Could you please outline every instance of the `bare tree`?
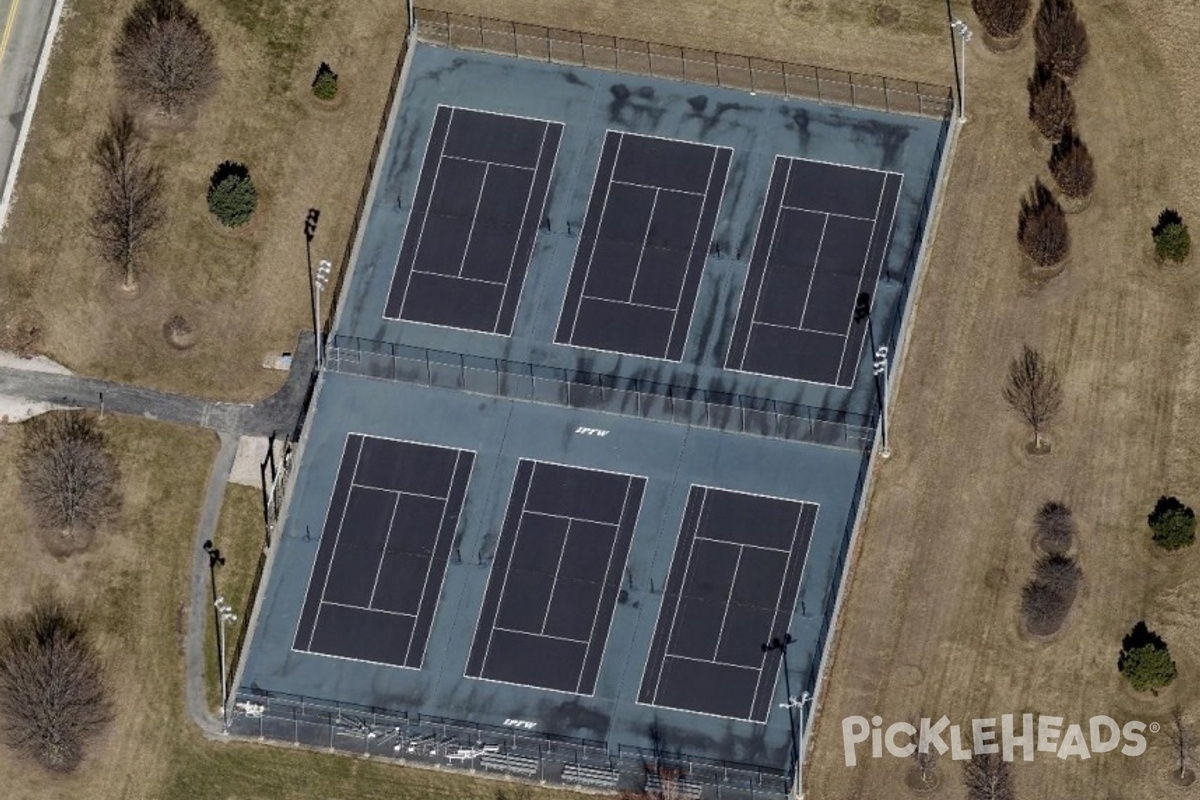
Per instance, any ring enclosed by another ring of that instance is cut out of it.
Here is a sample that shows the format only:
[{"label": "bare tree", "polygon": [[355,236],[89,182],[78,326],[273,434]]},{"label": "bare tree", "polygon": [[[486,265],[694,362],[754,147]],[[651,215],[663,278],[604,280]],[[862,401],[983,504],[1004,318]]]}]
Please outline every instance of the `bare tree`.
[{"label": "bare tree", "polygon": [[1039,635],[1047,635],[1055,632],[1061,627],[1076,597],[1082,573],[1074,559],[1059,555],[1050,555],[1039,560],[1035,568],[1034,576],[1024,588],[1022,595],[1022,613],[1029,631]]},{"label": "bare tree", "polygon": [[1055,501],[1047,501],[1036,514],[1034,523],[1038,544],[1048,553],[1060,555],[1065,554],[1070,548],[1074,537],[1075,525],[1071,510],[1065,504]]},{"label": "bare tree", "polygon": [[971,5],[981,23],[988,34],[999,39],[1011,38],[1020,32],[1028,17],[1031,5],[1030,0],[972,0]]},{"label": "bare tree", "polygon": [[1033,429],[1035,447],[1040,448],[1042,444],[1042,434],[1046,426],[1061,407],[1062,395],[1057,370],[1054,365],[1046,361],[1036,349],[1023,345],[1022,354],[1010,362],[1007,382],[1003,391],[1005,399],[1025,420]]},{"label": "bare tree", "polygon": [[1189,781],[1191,755],[1197,744],[1196,734],[1184,718],[1182,710],[1177,704],[1171,711],[1171,726],[1168,732],[1171,749],[1172,757],[1178,767],[1178,782],[1184,783]]},{"label": "bare tree", "polygon": [[1031,121],[1042,136],[1052,141],[1060,139],[1066,129],[1074,124],[1076,117],[1076,106],[1072,93],[1063,78],[1054,72],[1048,65],[1038,64],[1027,83],[1029,98],[1028,116]]},{"label": "bare tree", "polygon": [[1014,796],[1009,763],[1003,760],[998,753],[976,754],[968,761],[964,762],[964,780],[969,800],[1013,800]]},{"label": "bare tree", "polygon": [[1060,140],[1054,145],[1049,163],[1050,171],[1063,194],[1071,198],[1084,198],[1092,193],[1095,182],[1095,170],[1093,160],[1087,147],[1073,130],[1068,127],[1062,132]]},{"label": "bare tree", "polygon": [[[912,786],[923,791],[930,791],[938,785],[937,769],[939,753],[936,748],[925,742],[925,750],[923,752],[919,735],[912,740],[918,746],[911,755],[912,763]],[[920,731],[920,719],[926,716],[923,711],[918,713],[917,718],[908,720],[910,724]]]},{"label": "bare tree", "polygon": [[1042,0],[1034,25],[1035,52],[1037,61],[1050,67],[1056,73],[1064,78],[1069,79],[1077,75],[1088,55],[1089,45],[1085,26],[1078,16],[1073,0]]},{"label": "bare tree", "polygon": [[1070,236],[1065,212],[1048,188],[1036,179],[1034,185],[1027,196],[1022,198],[1018,218],[1018,241],[1022,249],[1039,267],[1050,267],[1056,265],[1065,259],[1070,249]]},{"label": "bare tree", "polygon": [[114,52],[119,86],[139,104],[152,108],[171,118],[197,106],[214,91],[219,75],[216,60],[216,49],[213,39],[203,27],[196,13],[181,0],[139,0],[126,18]]},{"label": "bare tree", "polygon": [[38,600],[27,613],[0,622],[0,710],[5,738],[9,746],[33,758],[46,769],[62,772],[71,771],[80,763],[87,742],[102,730],[111,717],[101,660],[88,640],[83,622],[54,598],[48,596]]},{"label": "bare tree", "polygon": [[98,244],[102,258],[120,272],[126,290],[135,288],[141,259],[165,216],[162,199],[162,175],[160,167],[149,159],[131,113],[123,108],[110,115],[108,127],[95,141],[92,152],[92,161],[99,171],[99,178],[93,193],[94,212],[91,218],[91,233]]},{"label": "bare tree", "polygon": [[19,459],[19,471],[25,500],[38,522],[44,529],[57,535],[64,544],[85,544],[90,534],[120,507],[118,490],[119,472],[115,461],[107,451],[105,438],[92,417],[82,411],[41,415],[25,424],[23,441]]}]

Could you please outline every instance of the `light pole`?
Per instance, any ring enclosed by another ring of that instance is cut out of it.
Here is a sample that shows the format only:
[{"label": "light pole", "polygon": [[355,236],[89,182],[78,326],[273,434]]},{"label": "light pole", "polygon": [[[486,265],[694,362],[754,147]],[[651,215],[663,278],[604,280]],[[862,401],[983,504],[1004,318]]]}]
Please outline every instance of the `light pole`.
[{"label": "light pole", "polygon": [[316,349],[316,366],[319,371],[323,361],[323,353],[320,320],[321,296],[322,291],[326,288],[332,265],[330,261],[322,259],[319,264],[313,280],[314,337]]},{"label": "light pole", "polygon": [[950,25],[953,31],[958,34],[962,44],[960,59],[961,59],[961,73],[959,91],[959,123],[965,122],[966,118],[965,107],[966,73],[965,63],[966,45],[972,38],[972,32],[963,20],[952,19]]},{"label": "light pole", "polygon": [[798,700],[795,696],[789,696],[788,702],[780,704],[780,708],[787,708],[790,714],[792,709],[798,709],[800,722],[799,727],[799,755],[796,761],[797,766],[796,795],[797,800],[803,800],[804,794],[802,768],[804,757],[804,708],[813,699],[809,691],[804,691]]},{"label": "light pole", "polygon": [[873,359],[873,373],[876,385],[877,400],[880,408],[881,457],[887,459],[891,454],[888,438],[887,419],[887,400],[889,375],[888,346],[876,346],[873,333],[873,322],[870,315],[872,299],[870,292],[861,292],[857,298],[853,318],[856,323],[865,321]]},{"label": "light pole", "polygon": [[232,607],[225,602],[223,596],[219,596],[213,604],[219,617],[218,632],[218,641],[220,665],[219,669],[221,686],[222,712],[224,727],[228,730],[228,689],[226,671],[226,647],[225,624],[229,622],[236,622],[237,616],[232,612]]}]

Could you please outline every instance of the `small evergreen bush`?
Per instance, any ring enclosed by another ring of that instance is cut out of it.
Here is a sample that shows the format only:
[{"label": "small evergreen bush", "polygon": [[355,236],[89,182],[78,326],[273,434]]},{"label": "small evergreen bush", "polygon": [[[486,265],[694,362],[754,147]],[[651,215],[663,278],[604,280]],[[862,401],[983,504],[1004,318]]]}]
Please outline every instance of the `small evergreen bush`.
[{"label": "small evergreen bush", "polygon": [[1190,254],[1190,234],[1180,215],[1175,210],[1167,208],[1161,213],[1157,223],[1152,230],[1156,253],[1160,259],[1181,262]]},{"label": "small evergreen bush", "polygon": [[208,208],[221,223],[228,227],[238,227],[249,221],[257,207],[258,193],[246,167],[242,164],[226,161],[219,166],[212,176],[207,194]]},{"label": "small evergreen bush", "polygon": [[1194,511],[1174,497],[1162,496],[1148,517],[1148,524],[1151,529],[1153,541],[1165,550],[1174,550],[1191,545],[1195,542],[1196,520]]},{"label": "small evergreen bush", "polygon": [[328,101],[334,99],[338,91],[338,77],[327,63],[322,62],[312,84],[312,92],[319,100]]}]

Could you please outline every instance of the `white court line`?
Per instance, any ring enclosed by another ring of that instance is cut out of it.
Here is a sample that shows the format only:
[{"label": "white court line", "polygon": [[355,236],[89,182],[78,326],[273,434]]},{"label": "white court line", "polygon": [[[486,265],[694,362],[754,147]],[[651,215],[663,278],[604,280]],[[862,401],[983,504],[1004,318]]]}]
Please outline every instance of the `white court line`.
[{"label": "white court line", "polygon": [[805,157],[788,157],[793,161],[802,161],[822,164],[864,171],[879,173],[886,175],[896,175],[903,174],[894,171],[829,161]]},{"label": "white court line", "polygon": [[543,128],[542,140],[526,200],[522,221],[514,247],[500,300],[494,320],[492,333],[498,333],[497,329],[511,283],[521,240],[529,220],[529,207],[537,181],[545,151],[549,131],[553,125],[559,130],[559,136],[556,142],[545,190],[542,195],[542,203],[535,222],[534,237],[530,247],[530,252],[521,274],[517,305],[514,309],[510,326],[510,333],[515,324],[520,307],[521,296],[529,267],[531,263],[541,221],[545,216],[545,210],[558,153],[561,143],[561,134],[564,127],[561,123],[546,123]]},{"label": "white court line", "polygon": [[[874,218],[872,220],[871,233],[868,239],[861,266],[855,293],[856,303],[858,295],[861,292],[868,265],[868,260],[871,254],[871,249],[874,243],[878,225],[878,219],[887,186],[886,176],[881,186]],[[854,315],[852,311],[844,334],[846,338],[838,364],[838,375],[840,375],[844,362],[846,349],[848,345],[848,338],[854,322]]]},{"label": "white court line", "polygon": [[[393,496],[393,508],[386,531],[383,547],[378,560],[377,567],[368,601],[367,608],[372,610],[374,597],[376,592],[383,563],[386,557],[389,542],[399,504],[400,496],[398,493]],[[443,501],[443,510],[446,504]]]},{"label": "white court line", "polygon": [[[444,503],[432,549],[427,564],[425,577],[423,581],[413,628],[405,654],[406,664],[411,658],[411,651],[428,587],[430,577],[437,561],[436,557],[443,534],[449,502]],[[465,503],[473,471],[475,452],[458,449],[450,481],[450,492],[452,492],[458,473],[463,452],[472,452],[467,478],[467,482],[458,509],[460,513]],[[442,561],[441,566],[442,574],[437,598],[430,619],[430,632],[440,604],[441,588],[444,584],[445,575],[448,570],[448,561]],[[424,651],[423,649],[417,667],[423,666]],[[427,644],[429,632],[427,630],[426,639]],[[450,534],[453,540],[454,530]]]},{"label": "white court line", "polygon": [[803,320],[807,314],[808,306],[811,296],[811,291],[818,273],[823,243],[828,225],[829,215],[825,214],[824,220],[821,233],[819,239],[804,303],[801,314],[801,326],[803,326]]},{"label": "white court line", "polygon": [[[809,555],[817,526],[820,510],[820,503],[806,503],[814,507],[812,524],[808,542],[804,553],[800,575],[797,581],[796,597],[793,603],[788,617],[789,621],[795,616],[796,608],[800,601],[804,584],[804,579],[809,561]],[[782,670],[782,662],[775,676],[775,683],[772,689],[772,696],[778,691],[779,674]]]},{"label": "white court line", "polygon": [[[479,674],[485,672],[490,650],[506,591],[507,582],[515,555],[521,529],[521,523],[533,484],[537,462],[533,460],[520,512],[517,517],[516,527],[513,533],[513,538],[499,593],[496,599],[495,614],[489,626],[488,636],[484,654],[479,666]],[[491,581],[495,574],[494,569],[496,560],[493,556],[492,572],[490,572],[488,585],[485,589],[484,602],[490,589]],[[521,465],[526,460],[521,458],[515,475],[519,478]],[[515,476],[514,485],[510,491],[510,499],[506,507],[512,503],[512,491],[515,487]],[[497,543],[497,555],[499,551],[500,540],[498,536]],[[500,536],[505,535],[502,529]]]},{"label": "white court line", "polygon": [[523,170],[528,171],[534,171],[536,167],[512,164],[504,162],[498,162],[475,158],[446,154],[442,157],[446,159],[486,165],[493,165],[506,168]]},{"label": "white court line", "polygon": [[752,666],[736,664],[731,662],[726,662],[713,659],[705,659],[675,654],[669,654],[666,658],[693,662],[752,671],[761,672],[761,668]]},{"label": "white court line", "polygon": [[[750,323],[747,327],[747,334],[744,347],[738,364],[739,368],[744,366],[750,348],[753,330],[753,323],[757,318],[757,312],[769,270],[771,256],[777,233],[778,224],[782,214],[782,202],[787,192],[791,174],[792,160],[787,158],[787,168],[780,196],[780,205],[775,214],[775,218],[768,243],[759,284],[756,291],[755,302],[750,317]],[[761,233],[762,224],[764,220],[760,219],[760,226],[756,234],[755,249],[758,245],[758,237]],[[772,178],[780,157],[777,155],[772,170]],[[734,339],[731,335],[731,347]]]},{"label": "white court line", "polygon": [[543,638],[558,641],[563,641],[578,644],[587,645],[587,640],[548,634],[544,633],[525,631],[517,629],[498,626],[494,626],[493,630],[513,634],[538,638]]},{"label": "white court line", "polygon": [[751,325],[775,328],[794,331],[802,333],[808,333],[846,338],[844,334],[807,328],[800,326],[795,326],[763,321],[754,321]]},{"label": "white court line", "polygon": [[[870,309],[873,313],[875,299],[878,289],[879,279],[885,270],[889,249],[894,231],[895,221],[903,187],[904,177],[901,173],[896,193],[896,199],[893,205],[892,216],[884,246],[880,259],[879,272],[871,293],[871,302]],[[847,387],[853,386],[858,371],[857,367],[862,362],[862,353],[868,338],[865,333],[861,339],[858,357],[855,363],[855,368],[851,375],[850,382]],[[872,317],[868,317],[867,323],[871,324]]]},{"label": "white court line", "polygon": [[[411,283],[412,272],[418,263],[424,231],[437,189],[440,169],[453,125],[453,108],[451,108],[436,163],[434,175],[427,203],[423,212],[412,257],[412,265],[406,278],[404,291],[396,319],[402,319]],[[404,249],[404,239],[401,239],[400,253],[397,259],[397,268]],[[420,187],[420,180],[423,176],[425,167],[424,161],[418,179],[417,192]],[[428,158],[428,146],[425,158]],[[407,236],[407,227],[404,235]],[[439,105],[439,111],[443,107]],[[410,207],[410,219],[412,211]]]},{"label": "white court line", "polygon": [[[674,338],[675,327],[683,300],[683,292],[692,273],[692,262],[696,253],[696,246],[701,224],[710,199],[710,190],[717,160],[721,149],[714,147],[709,172],[705,184],[705,191],[694,229],[691,250],[690,248],[683,278],[680,284],[665,350],[669,351]],[[680,351],[682,358],[694,319],[695,301],[698,297],[705,267],[707,263],[707,252],[700,262],[701,277],[696,286],[696,292],[691,301],[692,307],[689,315],[687,329],[684,334],[684,341]],[[725,184],[723,179],[720,188],[717,210],[713,220],[713,226],[709,233],[709,246],[713,236],[723,200]],[[725,179],[728,179],[728,164],[725,173]],[[732,161],[732,149],[731,151],[730,162]]]},{"label": "white court line", "polygon": [[617,304],[645,308],[662,311],[669,312],[677,310],[666,306],[660,306],[652,304],[641,303],[625,300],[606,298],[583,294],[580,300],[590,300],[598,302]]},{"label": "white court line", "polygon": [[[624,522],[633,483],[638,479],[644,493],[646,479],[630,476],[623,499],[618,525],[613,537],[604,575],[601,584],[601,590],[607,585],[614,555],[621,537],[621,527]],[[589,636],[576,686],[577,692],[581,685],[595,635],[599,612],[604,600],[603,590],[595,607],[592,624],[589,631]],[[632,541],[633,530],[640,516],[640,497],[639,508],[630,529],[630,541],[626,548],[625,558],[622,564],[622,569],[628,564],[628,554]],[[605,634],[605,639],[601,651],[601,665],[598,665],[596,678],[598,682],[599,672],[612,628],[611,616]],[[615,608],[618,597],[614,596],[611,601],[612,607]],[[617,584],[617,595],[620,591],[620,580]]]},{"label": "white court line", "polygon": [[[519,461],[526,461],[538,465],[555,466],[575,470],[594,472],[628,478],[641,478],[645,481],[645,476],[622,472],[603,469],[599,468],[575,465],[541,459],[523,458]],[[571,519],[577,519],[583,521],[593,521],[578,517],[571,517]],[[598,523],[611,525],[617,523]],[[546,512],[531,512],[534,513],[544,514]]]},{"label": "white court line", "polygon": [[[771,172],[768,177],[767,190],[755,229],[755,234],[745,279],[738,300],[738,308],[723,365],[725,369],[735,369],[729,365],[733,353],[734,341],[740,320],[745,293],[751,289],[750,284],[755,257],[762,242],[762,233],[767,214],[767,204],[770,194],[770,187],[781,155],[776,155],[773,160]],[[744,365],[746,351],[749,346],[749,341],[752,330],[753,320],[757,305],[757,301],[751,315],[751,321],[747,328],[746,344],[739,363]],[[759,291],[761,291],[761,283],[765,282],[767,262],[772,244],[767,241],[768,255],[764,262]],[[786,177],[780,196],[780,205],[782,203],[787,181]]]},{"label": "white court line", "polygon": [[[783,595],[787,587],[787,577],[793,557],[793,553],[800,526],[804,519],[806,508],[802,505],[798,511],[792,539],[785,564],[785,568],[781,577],[779,593],[776,600],[773,613],[766,636],[768,642],[772,636],[778,616]],[[765,666],[768,650],[763,650],[760,662],[759,674],[752,697],[751,708],[752,714],[754,705],[757,701],[762,675]],[[779,669],[783,669],[783,659],[781,654],[779,661]],[[797,597],[799,597],[799,581],[797,587]]]},{"label": "white court line", "polygon": [[[724,628],[727,621],[728,612],[733,602],[733,597],[736,586],[737,577],[744,548],[739,546],[733,574],[731,581],[729,592],[726,599],[724,611],[716,643],[713,654],[713,662],[716,663],[721,641],[723,637]],[[778,607],[778,599],[775,606]]]},{"label": "white court line", "polygon": [[[351,492],[348,490],[346,499],[339,522],[329,560],[326,569],[326,573],[309,637],[309,649],[316,632],[319,622],[321,604],[324,604],[329,578],[336,556],[340,535],[344,525],[346,513],[350,504]],[[351,485],[355,482],[358,467],[361,462],[361,456],[366,443],[366,437],[363,437],[355,462],[354,468],[351,477]],[[335,479],[335,491],[336,489],[336,477]]]},{"label": "white court line", "polygon": [[631,286],[627,302],[633,304],[633,296],[635,292],[641,264],[648,245],[648,240],[654,220],[654,214],[657,207],[657,201],[660,194],[656,188],[652,201],[652,206],[646,222],[646,227],[643,238],[643,242],[640,248],[638,261],[635,267],[635,272]]},{"label": "white court line", "polygon": [[482,199],[486,190],[486,184],[491,165],[489,161],[484,167],[484,172],[476,205],[472,214],[471,224],[466,239],[463,255],[457,273],[457,277],[462,278],[462,274],[466,259],[469,252],[474,230],[478,220],[479,212],[482,203]]},{"label": "white court line", "polygon": [[[705,196],[706,192],[700,192],[652,185],[623,180],[613,179],[611,183],[652,190],[656,192],[664,191],[695,196]],[[630,134],[635,136],[641,134]]]},{"label": "white court line", "polygon": [[451,104],[439,104],[439,107],[445,107],[454,110],[460,110],[482,115],[513,118],[533,121],[545,124],[556,124],[563,125],[560,121],[525,115],[506,112],[486,110],[464,106],[458,106]]},{"label": "white court line", "polygon": [[545,630],[551,608],[553,604],[554,595],[557,585],[562,562],[570,535],[572,520],[568,520],[562,542],[554,576],[552,580],[551,592],[547,600],[539,635],[546,635]]},{"label": "white court line", "polygon": [[[404,244],[413,223],[413,210],[429,158],[429,149],[432,142],[433,133],[437,126],[438,115],[443,107],[440,103],[436,108],[431,124],[430,135],[426,142],[416,183],[413,190],[412,202],[409,212],[405,218],[404,231],[401,237],[397,255],[393,268],[393,274],[389,283],[389,288],[385,299],[383,319],[397,320],[401,317],[388,317],[387,312],[387,305],[395,289],[398,270],[404,250]],[[404,293],[401,302],[401,307],[397,313],[402,314],[403,305],[407,296],[408,280],[411,276],[411,269],[410,275],[406,277]],[[449,135],[449,121],[447,123],[441,150],[444,154],[445,142]],[[433,191],[436,186],[436,173],[435,179],[431,187],[428,202],[432,203]],[[416,249],[414,249],[412,267],[416,264]],[[425,216],[428,214],[429,204],[426,205]],[[441,153],[439,154],[438,167],[440,168]],[[424,220],[423,215],[421,224],[423,230]]]},{"label": "white court line", "polygon": [[406,495],[428,499],[445,501],[448,498],[438,496],[404,490],[393,489],[358,483],[353,483],[351,488],[358,488],[401,495]]},{"label": "white court line", "polygon": [[406,670],[419,671],[420,667],[412,667],[402,663],[397,663],[380,661],[369,659],[363,659],[329,653],[317,650],[298,650],[293,647],[293,651],[324,658],[329,658],[348,662],[373,665]]},{"label": "white court line", "polygon": [[583,697],[586,698],[591,698],[595,696],[595,691],[585,694],[575,691],[531,684],[524,684],[513,681],[509,681],[493,678],[488,678],[481,675],[478,676],[464,675],[465,679],[495,684],[534,690],[537,692],[548,692],[565,695],[575,698]]},{"label": "white court line", "polygon": [[569,524],[572,521],[578,521],[598,525],[610,527],[615,527],[620,523],[602,521],[586,518],[563,515],[540,511],[532,509],[525,509],[523,515],[533,515],[567,520]]},{"label": "white court line", "polygon": [[829,383],[806,378],[802,378],[786,375],[772,374],[748,370],[743,368],[725,367],[727,371],[775,380],[787,380],[819,386],[831,388],[838,388],[842,389],[853,388],[848,384]]},{"label": "white court line", "polygon": [[[680,607],[682,603],[684,589],[686,586],[692,557],[695,551],[694,540],[695,534],[699,529],[708,495],[707,489],[702,492],[700,509],[697,515],[692,533],[693,540],[688,543],[688,551],[682,578],[678,588],[676,602],[666,640],[664,644],[663,655],[653,694],[651,699],[657,700],[665,665],[666,657],[671,651],[670,647]],[[682,521],[677,543],[683,538]],[[687,519],[687,503],[685,504],[683,521]],[[664,599],[668,593],[666,584],[663,588]],[[668,583],[670,578],[670,567],[668,577]]]},{"label": "white court line", "polygon": [[[573,342],[578,319],[582,305],[582,296],[586,293],[588,281],[596,249],[600,240],[600,236],[612,184],[612,177],[615,173],[620,157],[620,150],[624,140],[624,134],[617,132],[617,145],[607,183],[594,238],[589,252],[583,280],[580,289],[580,299],[576,306],[576,310],[568,336],[568,342]],[[579,239],[582,244],[583,231],[587,226],[587,215],[584,219],[579,232]],[[597,177],[600,169],[600,164],[603,160],[603,147],[597,167]],[[570,286],[568,281],[568,296]],[[611,131],[606,131],[606,144],[607,134]],[[589,207],[591,199],[589,195]],[[574,263],[571,270],[574,271]]]},{"label": "white court line", "polygon": [[[347,434],[343,442],[342,452],[338,461],[338,467],[335,471],[324,518],[321,529],[321,536],[318,540],[305,591],[305,598],[301,606],[301,612],[297,619],[296,630],[293,636],[293,649],[296,650],[297,638],[303,618],[304,608],[307,603],[313,587],[312,584],[321,544],[324,538],[329,522],[329,518],[337,488],[337,482],[352,434]],[[319,615],[320,599],[318,599],[317,608],[308,640],[308,646],[310,646],[316,627],[316,616]],[[361,454],[362,443],[360,442],[358,455],[356,459],[354,470],[357,470],[357,462]],[[327,566],[327,573],[332,564],[332,551]],[[346,500],[347,506],[349,501],[349,489]],[[353,486],[353,473],[350,481]],[[302,653],[307,650],[297,650]]]},{"label": "white court line", "polygon": [[326,605],[344,608],[369,613],[375,613],[413,618],[415,619],[416,615],[408,612],[402,612],[385,609],[377,609],[369,607],[356,606],[356,605],[327,600],[322,602],[322,605]]},{"label": "white court line", "polygon": [[[430,275],[451,280],[457,280],[501,286],[504,282],[498,281],[464,276],[460,274],[452,275],[426,270],[421,270],[413,268],[410,273]],[[450,326],[438,325],[440,327],[448,327]],[[463,262],[465,263],[465,251]],[[485,334],[489,331],[481,331]],[[437,324],[435,323],[425,323],[428,324]],[[407,322],[412,320],[403,320]]]},{"label": "white court line", "polygon": [[788,205],[784,204],[782,207],[786,210],[802,212],[842,218],[868,222],[874,222],[876,218],[853,215],[839,213]]},{"label": "white court line", "polygon": [[738,547],[743,547],[766,551],[781,553],[788,553],[789,551],[784,549],[742,542],[738,542],[697,535],[693,538],[697,540],[706,541]]},{"label": "white court line", "polygon": [[[571,284],[577,267],[584,238],[583,234],[590,214],[606,146],[608,142],[608,133],[616,133],[606,129],[606,134],[601,143],[601,147],[592,181],[588,191],[584,217],[581,223],[577,237],[566,289],[563,295],[558,316],[558,324],[555,331],[554,343],[559,344],[570,345],[571,334],[569,334],[566,342],[560,341],[558,337],[558,331],[565,319],[566,306],[570,297]],[[580,286],[580,305],[586,292],[586,284],[587,278],[586,274]],[[615,172],[616,156],[611,169]],[[611,185],[611,171],[608,179]],[[573,334],[574,322],[570,333]],[[578,305],[575,316],[578,317]],[[599,222],[597,228],[597,235],[599,231]]]}]

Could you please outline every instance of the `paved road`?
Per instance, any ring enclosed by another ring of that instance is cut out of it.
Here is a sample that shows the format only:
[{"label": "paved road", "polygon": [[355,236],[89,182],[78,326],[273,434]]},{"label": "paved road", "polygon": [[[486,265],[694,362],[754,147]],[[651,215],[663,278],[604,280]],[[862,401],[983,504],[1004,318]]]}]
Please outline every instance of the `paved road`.
[{"label": "paved road", "polygon": [[292,367],[285,384],[277,393],[255,405],[217,402],[97,379],[0,367],[0,395],[77,407],[98,409],[102,406],[107,411],[198,426],[233,435],[268,435],[274,432],[290,435],[295,425],[309,385],[314,351],[311,337],[301,335],[294,353]]},{"label": "paved road", "polygon": [[29,98],[38,60],[46,34],[54,4],[48,0],[0,0],[0,187],[4,184],[12,164],[13,151]]}]

